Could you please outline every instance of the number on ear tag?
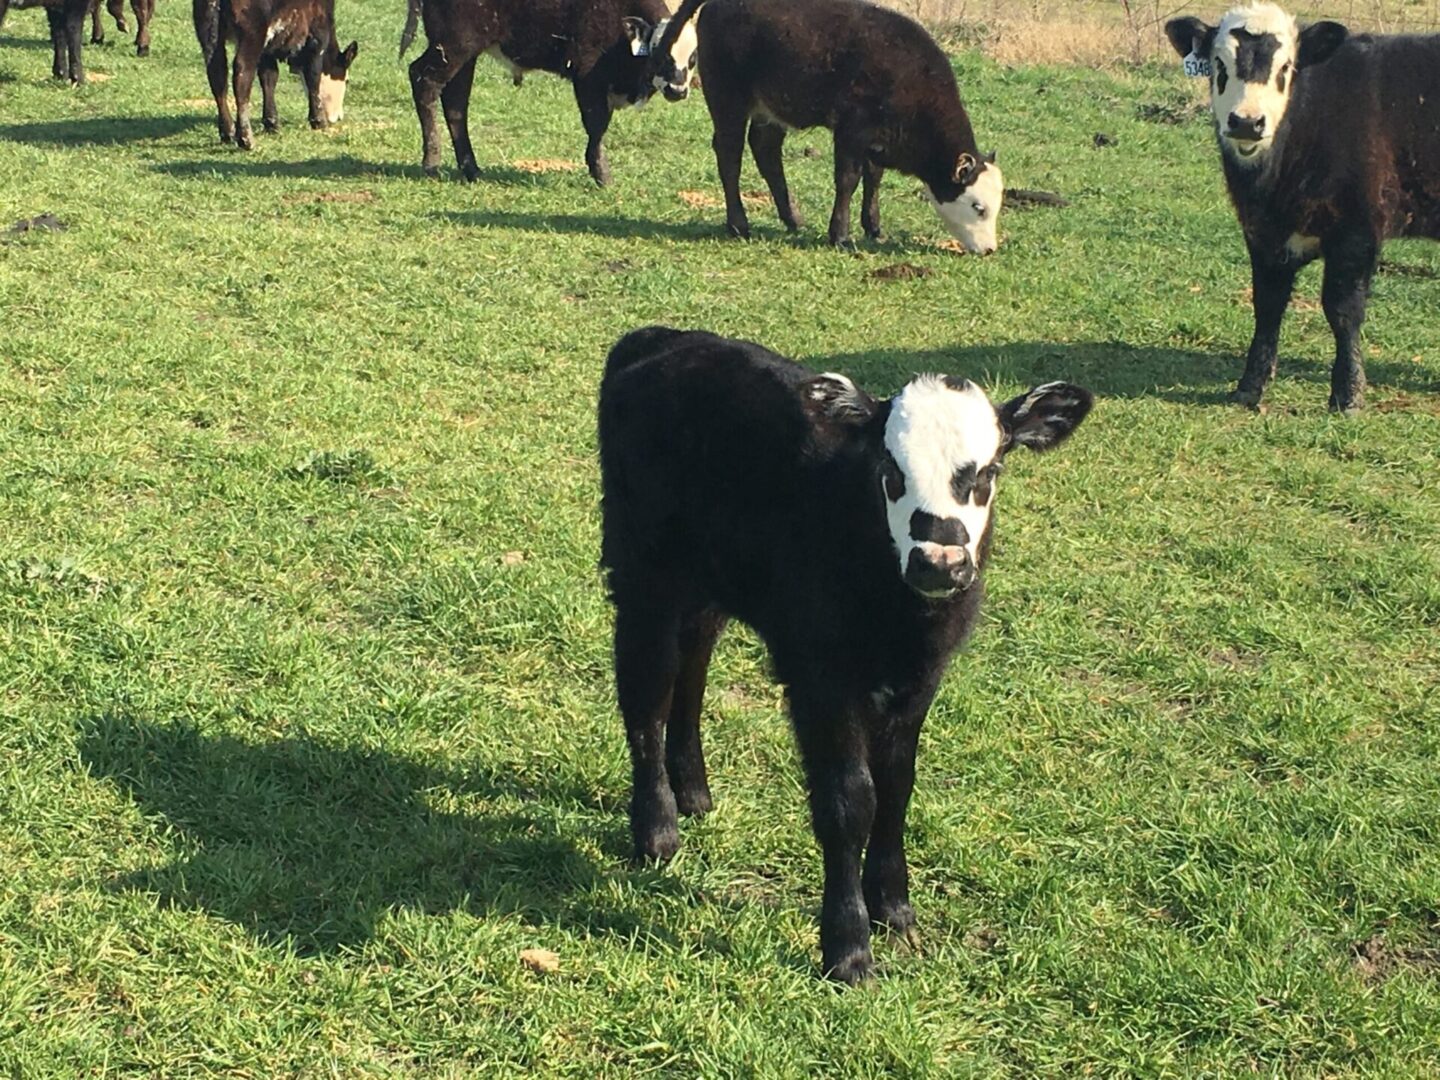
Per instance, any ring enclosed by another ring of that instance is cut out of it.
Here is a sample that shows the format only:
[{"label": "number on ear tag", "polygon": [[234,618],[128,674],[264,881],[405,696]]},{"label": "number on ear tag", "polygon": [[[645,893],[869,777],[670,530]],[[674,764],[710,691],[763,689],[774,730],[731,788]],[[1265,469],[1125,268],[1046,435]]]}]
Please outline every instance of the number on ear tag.
[{"label": "number on ear tag", "polygon": [[633,38],[631,41],[632,54],[637,57],[644,57],[650,54],[650,46],[648,42],[640,38]]},{"label": "number on ear tag", "polygon": [[1194,51],[1182,58],[1185,74],[1191,77],[1209,77],[1212,72],[1211,64],[1208,58],[1199,57]]}]

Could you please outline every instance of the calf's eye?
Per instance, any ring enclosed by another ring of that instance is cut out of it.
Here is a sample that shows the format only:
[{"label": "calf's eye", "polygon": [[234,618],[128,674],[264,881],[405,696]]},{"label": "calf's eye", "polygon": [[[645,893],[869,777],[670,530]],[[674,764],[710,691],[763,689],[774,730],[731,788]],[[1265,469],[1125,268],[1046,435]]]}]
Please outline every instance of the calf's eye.
[{"label": "calf's eye", "polygon": [[1213,60],[1215,75],[1216,94],[1223,93],[1227,84],[1227,74],[1224,62],[1218,59]]}]

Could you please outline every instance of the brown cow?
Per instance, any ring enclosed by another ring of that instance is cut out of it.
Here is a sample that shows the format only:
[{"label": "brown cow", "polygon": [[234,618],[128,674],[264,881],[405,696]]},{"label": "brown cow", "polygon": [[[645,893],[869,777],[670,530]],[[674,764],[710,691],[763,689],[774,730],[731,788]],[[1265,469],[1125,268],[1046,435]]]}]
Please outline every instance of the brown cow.
[{"label": "brown cow", "polygon": [[[137,56],[149,56],[150,42],[149,25],[154,13],[155,0],[132,0],[132,6],[137,22],[136,48]],[[105,37],[101,11],[101,0],[92,0],[91,6],[92,26],[91,44],[103,44]],[[118,30],[123,33],[128,32],[124,11],[124,0],[105,0],[104,8],[114,19]]]},{"label": "brown cow", "polygon": [[[312,129],[342,120],[347,74],[359,48],[355,41],[340,51],[334,27],[334,0],[194,0],[193,10],[196,33],[205,58],[207,74],[217,107],[220,140],[249,150],[253,145],[249,100],[255,76],[259,73],[263,97],[263,127],[271,133],[279,128],[275,96],[279,59],[286,59],[291,69],[304,77],[309,99],[309,118]],[[236,116],[232,123],[226,92],[226,40],[235,42],[234,85]]]}]

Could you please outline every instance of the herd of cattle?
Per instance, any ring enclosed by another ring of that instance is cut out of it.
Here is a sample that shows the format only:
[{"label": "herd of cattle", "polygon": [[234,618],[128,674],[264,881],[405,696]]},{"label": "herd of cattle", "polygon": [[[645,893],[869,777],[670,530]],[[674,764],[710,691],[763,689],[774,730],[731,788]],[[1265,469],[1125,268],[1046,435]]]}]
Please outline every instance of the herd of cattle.
[{"label": "herd of cattle", "polygon": [[[919,730],[950,657],[976,620],[991,532],[990,510],[1004,456],[1017,445],[1043,451],[1069,436],[1091,410],[1091,393],[1066,382],[1045,383],[996,408],[973,382],[921,375],[888,400],[874,399],[841,374],[818,374],[751,343],[652,326],[626,334],[609,353],[599,410],[604,566],[615,611],[616,686],[633,764],[632,833],[637,858],[667,860],[678,848],[677,817],[712,807],[698,726],[711,651],[726,618],[748,622],[765,640],[787,694],[825,864],[820,940],[826,973],[848,982],[869,974],[872,924],[908,933],[914,923],[902,837]],[[787,131],[822,126],[834,132],[835,200],[828,231],[832,244],[850,245],[850,201],[862,185],[862,228],[880,239],[878,189],[887,167],[918,178],[945,225],[971,253],[993,252],[1005,186],[994,156],[980,151],[946,55],[916,22],[862,0],[684,0],[673,16],[660,0],[410,0],[401,55],[423,22],[428,47],[408,68],[428,173],[439,168],[438,98],[461,174],[479,176],[466,118],[476,61],[485,54],[507,65],[518,85],[529,70],[550,71],[571,81],[587,138],[585,161],[596,184],[610,181],[602,140],[616,109],[652,98],[685,99],[695,71],[702,73],[730,234],[750,234],[738,182],[746,140],[787,229],[802,228],[782,164]],[[1440,239],[1440,37],[1358,35],[1331,21],[1303,27],[1269,2],[1230,10],[1214,27],[1194,17],[1170,19],[1165,31],[1191,74],[1207,76],[1224,174],[1250,252],[1255,330],[1235,400],[1255,406],[1275,373],[1279,330],[1299,268],[1323,257],[1322,305],[1336,342],[1329,407],[1347,412],[1361,406],[1365,382],[1358,337],[1382,243],[1399,235]],[[221,140],[251,147],[250,89],[260,74],[266,130],[278,124],[273,94],[281,58],[305,78],[312,126],[341,119],[345,78],[358,46],[338,47],[333,0],[193,0],[195,28],[216,102]],[[57,77],[84,81],[79,39],[88,14],[100,36],[98,0],[0,0],[0,20],[8,5],[48,9]],[[144,56],[153,0],[132,0]],[[226,42],[235,44],[233,121],[226,96]],[[106,4],[123,29],[120,0]]]}]

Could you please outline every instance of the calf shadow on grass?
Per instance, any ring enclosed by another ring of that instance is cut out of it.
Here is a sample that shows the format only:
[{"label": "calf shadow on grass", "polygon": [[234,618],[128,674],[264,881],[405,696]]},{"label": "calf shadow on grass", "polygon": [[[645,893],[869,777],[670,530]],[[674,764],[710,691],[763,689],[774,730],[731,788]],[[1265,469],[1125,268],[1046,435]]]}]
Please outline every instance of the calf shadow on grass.
[{"label": "calf shadow on grass", "polygon": [[[265,178],[360,179],[371,178],[404,179],[433,184],[438,182],[427,176],[419,165],[403,165],[390,162],[371,162],[348,155],[331,158],[311,158],[303,160],[272,160],[255,157],[243,151],[217,143],[214,157],[201,159],[155,162],[148,166],[151,171],[183,179],[212,178],[217,175],[229,178]],[[504,185],[532,185],[541,178],[521,170],[503,166],[492,166],[481,170],[481,181]]]},{"label": "calf shadow on grass", "polygon": [[[1102,398],[1155,398],[1190,405],[1229,405],[1228,397],[1243,369],[1243,355],[1136,346],[1115,342],[1020,342],[995,345],[957,344],[954,348],[926,350],[881,349],[798,358],[813,368],[847,373],[863,384],[898,387],[918,372],[943,372],[983,380],[994,378],[1027,386],[1059,379],[1081,384]],[[1394,390],[1440,394],[1440,381],[1412,367],[1372,360],[1366,364],[1372,398],[1379,399]],[[1277,381],[1298,380],[1315,385],[1317,408],[1324,409],[1330,380],[1328,361],[1282,357]]]},{"label": "calf shadow on grass", "polygon": [[[332,744],[306,737],[251,742],[228,735],[208,735],[185,723],[157,723],[108,714],[80,724],[80,755],[91,776],[107,781],[173,832],[174,861],[124,875],[114,887],[154,894],[160,903],[203,910],[251,930],[260,941],[311,956],[357,946],[372,937],[377,920],[394,907],[434,914],[457,911],[522,917],[524,921],[622,936],[647,935],[674,942],[667,928],[655,926],[657,895],[681,895],[687,888],[673,874],[629,868],[620,854],[620,817],[604,810],[606,846],[616,857],[600,859],[582,850],[571,837],[576,807],[594,806],[593,794],[570,785],[536,786],[502,771],[487,775],[442,771],[388,752]],[[502,801],[507,810],[461,813],[436,808],[453,797]]]},{"label": "calf shadow on grass", "polygon": [[203,117],[187,115],[165,115],[161,116],[124,116],[0,125],[0,141],[9,141],[39,146],[103,145],[163,139],[187,132],[205,122]]},{"label": "calf shadow on grass", "polygon": [[723,230],[706,223],[672,223],[607,215],[540,213],[486,209],[461,211],[436,211],[433,216],[453,224],[469,227],[496,227],[528,232],[588,235],[625,239],[656,240],[697,240],[714,239],[724,234]]}]

